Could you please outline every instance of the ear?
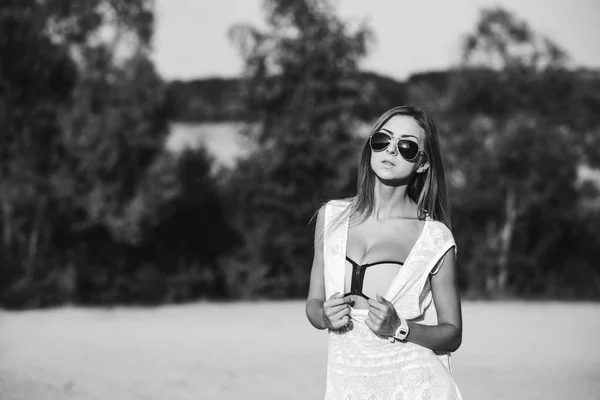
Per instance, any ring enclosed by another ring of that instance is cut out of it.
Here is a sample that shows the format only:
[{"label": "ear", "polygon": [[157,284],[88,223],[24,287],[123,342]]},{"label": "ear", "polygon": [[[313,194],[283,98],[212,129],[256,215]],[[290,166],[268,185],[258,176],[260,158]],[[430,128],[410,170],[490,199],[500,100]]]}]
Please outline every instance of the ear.
[{"label": "ear", "polygon": [[418,174],[426,172],[429,167],[429,161],[426,157],[425,160],[418,168],[417,167],[416,173],[419,173]]}]

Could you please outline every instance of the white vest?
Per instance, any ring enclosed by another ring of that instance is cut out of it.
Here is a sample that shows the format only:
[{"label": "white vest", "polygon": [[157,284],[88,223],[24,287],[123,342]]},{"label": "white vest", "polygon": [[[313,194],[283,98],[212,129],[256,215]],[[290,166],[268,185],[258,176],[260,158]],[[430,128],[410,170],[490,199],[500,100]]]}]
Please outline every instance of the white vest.
[{"label": "white vest", "polygon": [[[427,218],[422,232],[384,297],[393,304],[399,316],[408,320],[426,325],[437,325],[437,314],[430,287],[429,277],[439,261],[450,248],[454,247],[456,253],[456,246],[452,233],[443,223]],[[349,223],[348,216],[334,231],[326,230],[337,216],[347,208],[350,202],[343,200],[334,200],[327,203],[325,207],[325,222],[326,232],[323,245],[325,289],[327,299],[336,292],[345,293],[344,283],[345,279],[346,248]],[[450,370],[449,353],[437,353],[444,365]]]}]

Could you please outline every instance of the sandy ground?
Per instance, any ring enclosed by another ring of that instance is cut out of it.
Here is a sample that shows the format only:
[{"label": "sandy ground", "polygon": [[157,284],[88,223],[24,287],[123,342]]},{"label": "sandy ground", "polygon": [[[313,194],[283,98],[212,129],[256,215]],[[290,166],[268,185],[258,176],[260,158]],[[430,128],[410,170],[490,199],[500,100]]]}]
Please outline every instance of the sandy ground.
[{"label": "sandy ground", "polygon": [[[214,304],[207,303],[146,309],[142,308],[88,309],[66,308],[46,311],[0,312],[0,400],[127,399],[217,399],[221,400],[320,399],[324,395],[327,335],[312,328],[305,318],[303,301]],[[561,399],[600,400],[600,350],[596,342],[600,339],[600,304],[578,303],[529,303],[523,302],[493,303],[465,302],[463,306],[464,324],[463,345],[453,357],[453,371],[465,399],[543,399],[548,400]]]}]

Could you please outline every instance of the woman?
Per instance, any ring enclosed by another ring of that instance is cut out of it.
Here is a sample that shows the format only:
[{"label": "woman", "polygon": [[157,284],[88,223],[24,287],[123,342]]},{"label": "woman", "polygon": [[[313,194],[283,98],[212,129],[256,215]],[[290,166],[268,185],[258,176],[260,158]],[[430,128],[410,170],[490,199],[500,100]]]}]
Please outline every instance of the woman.
[{"label": "woman", "polygon": [[450,353],[458,349],[462,339],[462,323],[460,299],[456,281],[455,253],[456,247],[451,232],[444,171],[434,122],[428,114],[412,107],[404,106],[391,109],[380,117],[363,149],[359,166],[357,195],[351,199],[330,201],[318,211],[315,238],[315,247],[306,312],[308,319],[315,328],[329,330],[329,346],[326,399],[356,400],[411,399],[463,399],[450,372]]}]

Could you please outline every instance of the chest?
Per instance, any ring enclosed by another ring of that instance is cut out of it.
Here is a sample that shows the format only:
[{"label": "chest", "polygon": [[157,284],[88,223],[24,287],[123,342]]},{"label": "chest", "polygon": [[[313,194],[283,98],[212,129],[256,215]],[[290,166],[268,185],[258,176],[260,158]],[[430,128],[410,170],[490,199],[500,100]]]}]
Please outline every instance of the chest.
[{"label": "chest", "polygon": [[424,228],[424,221],[392,221],[384,223],[368,221],[348,229],[346,252],[346,263],[344,271],[344,288],[346,294],[352,294],[357,309],[368,309],[367,299],[375,297],[378,292],[386,297],[392,284],[417,244]]},{"label": "chest", "polygon": [[361,223],[354,226],[349,226],[348,230],[346,248],[346,255],[350,258],[361,264],[376,262],[382,259],[394,260],[400,262],[404,262],[408,257],[410,253],[417,243],[424,229],[425,221],[413,220],[399,220],[380,222],[369,219]]}]

